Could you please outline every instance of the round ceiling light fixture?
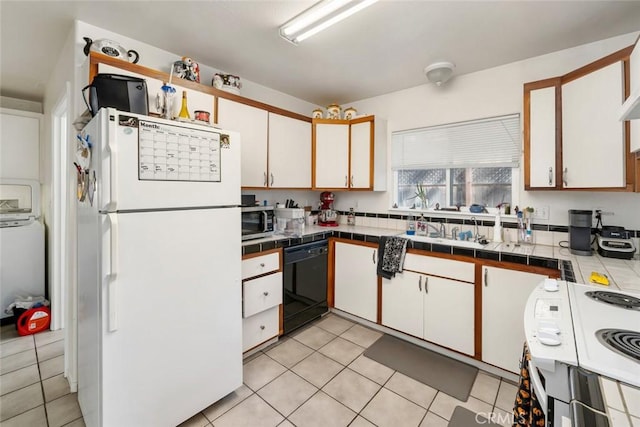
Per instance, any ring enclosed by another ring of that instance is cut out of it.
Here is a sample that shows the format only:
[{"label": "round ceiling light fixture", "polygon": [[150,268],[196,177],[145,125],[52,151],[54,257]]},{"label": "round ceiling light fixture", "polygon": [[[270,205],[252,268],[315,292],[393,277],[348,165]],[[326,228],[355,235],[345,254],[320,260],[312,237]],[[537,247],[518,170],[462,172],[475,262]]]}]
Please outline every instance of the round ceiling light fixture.
[{"label": "round ceiling light fixture", "polygon": [[439,86],[448,81],[452,77],[455,66],[452,62],[438,62],[428,66],[424,69],[424,73],[429,81]]}]

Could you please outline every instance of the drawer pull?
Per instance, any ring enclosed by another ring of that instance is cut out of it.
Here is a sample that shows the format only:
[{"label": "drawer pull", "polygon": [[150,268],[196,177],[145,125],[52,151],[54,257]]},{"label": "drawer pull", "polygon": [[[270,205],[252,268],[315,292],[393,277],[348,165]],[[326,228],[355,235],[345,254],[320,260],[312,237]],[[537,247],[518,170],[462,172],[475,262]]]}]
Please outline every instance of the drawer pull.
[{"label": "drawer pull", "polygon": [[268,293],[270,292],[267,291],[263,292],[264,297],[265,296],[268,296],[270,294]]},{"label": "drawer pull", "polygon": [[260,329],[263,330],[265,329],[265,326],[264,325],[260,325]]},{"label": "drawer pull", "polygon": [[260,263],[260,267],[264,268],[265,267],[265,263]]}]

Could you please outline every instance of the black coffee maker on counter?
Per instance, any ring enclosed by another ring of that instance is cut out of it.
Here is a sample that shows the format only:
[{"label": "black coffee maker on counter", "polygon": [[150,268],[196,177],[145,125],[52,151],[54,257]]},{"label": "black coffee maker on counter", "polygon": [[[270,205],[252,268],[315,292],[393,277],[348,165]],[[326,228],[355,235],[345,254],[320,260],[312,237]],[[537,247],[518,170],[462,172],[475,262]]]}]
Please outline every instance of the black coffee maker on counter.
[{"label": "black coffee maker on counter", "polygon": [[591,256],[592,254],[591,241],[591,231],[593,210],[569,210],[569,248],[571,253],[576,255]]}]

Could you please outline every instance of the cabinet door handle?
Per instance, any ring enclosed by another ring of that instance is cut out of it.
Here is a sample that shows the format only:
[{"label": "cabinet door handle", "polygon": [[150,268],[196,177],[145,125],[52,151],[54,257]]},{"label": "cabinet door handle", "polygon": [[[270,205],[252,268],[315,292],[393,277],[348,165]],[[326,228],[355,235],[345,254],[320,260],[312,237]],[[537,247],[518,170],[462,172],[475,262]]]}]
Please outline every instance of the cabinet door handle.
[{"label": "cabinet door handle", "polygon": [[419,276],[419,290],[421,293],[422,289],[422,276]]},{"label": "cabinet door handle", "polygon": [[354,186],[353,181],[354,179],[352,174],[350,181],[350,186],[352,187]]},{"label": "cabinet door handle", "polygon": [[268,173],[264,172],[263,184],[266,188],[267,184],[267,174]]},{"label": "cabinet door handle", "polygon": [[269,174],[271,175],[271,181],[270,185],[273,186],[274,182],[274,177],[273,173]]},{"label": "cabinet door handle", "polygon": [[424,286],[425,290],[425,294],[428,294],[428,276],[425,276],[425,284]]},{"label": "cabinet door handle", "polygon": [[267,291],[263,292],[264,297],[265,296],[268,296],[270,294],[268,293],[270,292]]},{"label": "cabinet door handle", "polygon": [[566,187],[568,184],[567,176],[568,174],[568,169],[566,166],[563,171],[563,183]]},{"label": "cabinet door handle", "polygon": [[551,186],[552,186],[553,176],[553,168],[551,167],[549,167],[549,178],[548,185]]},{"label": "cabinet door handle", "polygon": [[373,250],[372,257],[372,261],[375,265],[376,261],[376,250]]},{"label": "cabinet door handle", "polygon": [[349,176],[345,175],[345,182],[344,186],[347,187],[348,185],[348,177]]},{"label": "cabinet door handle", "polygon": [[260,325],[260,329],[263,330],[265,329],[265,326],[264,325]]},{"label": "cabinet door handle", "polygon": [[485,269],[484,272],[484,283],[486,288],[488,285],[488,269]]}]

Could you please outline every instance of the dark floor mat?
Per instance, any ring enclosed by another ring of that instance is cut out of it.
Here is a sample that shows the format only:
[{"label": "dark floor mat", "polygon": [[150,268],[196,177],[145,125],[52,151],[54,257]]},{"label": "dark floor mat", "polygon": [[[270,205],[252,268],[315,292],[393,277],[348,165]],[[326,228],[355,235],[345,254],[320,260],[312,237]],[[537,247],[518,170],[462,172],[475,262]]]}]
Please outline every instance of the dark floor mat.
[{"label": "dark floor mat", "polygon": [[500,425],[491,422],[487,420],[487,414],[477,414],[461,406],[457,406],[454,411],[450,420],[447,427],[473,427],[477,426],[490,427],[496,426],[499,427]]},{"label": "dark floor mat", "polygon": [[364,352],[365,356],[429,386],[439,390],[461,401],[467,401],[478,371],[477,368],[391,336],[385,334],[373,344]]}]

